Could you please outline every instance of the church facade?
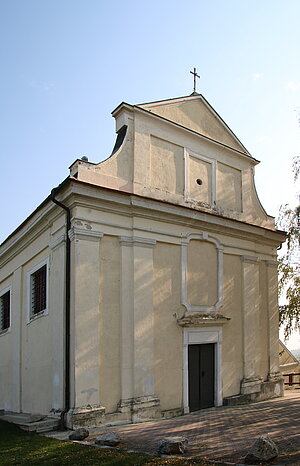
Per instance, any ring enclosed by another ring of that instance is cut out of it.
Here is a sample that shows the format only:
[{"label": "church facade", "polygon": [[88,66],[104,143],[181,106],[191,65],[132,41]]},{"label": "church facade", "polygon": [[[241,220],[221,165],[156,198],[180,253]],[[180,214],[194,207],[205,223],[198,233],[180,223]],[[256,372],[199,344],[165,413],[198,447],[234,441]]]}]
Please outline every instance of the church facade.
[{"label": "church facade", "polygon": [[283,384],[278,357],[277,249],[285,239],[284,233],[276,231],[273,218],[266,214],[257,196],[254,183],[255,160],[202,95],[194,93],[190,96],[137,105],[120,104],[112,113],[116,121],[117,140],[112,155],[99,164],[77,159],[70,168],[70,176],[0,245],[0,302],[1,318],[0,341],[0,378],[0,408],[6,411],[64,415],[68,427],[126,420],[137,422],[146,419],[172,416],[208,407],[248,402],[283,395]]}]

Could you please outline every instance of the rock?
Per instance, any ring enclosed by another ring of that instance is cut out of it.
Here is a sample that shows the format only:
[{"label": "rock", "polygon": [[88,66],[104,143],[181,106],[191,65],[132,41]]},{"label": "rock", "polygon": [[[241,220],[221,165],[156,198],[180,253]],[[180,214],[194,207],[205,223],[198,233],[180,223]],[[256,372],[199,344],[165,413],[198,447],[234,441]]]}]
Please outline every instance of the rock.
[{"label": "rock", "polygon": [[267,436],[263,436],[258,438],[257,438],[253,445],[247,454],[245,458],[245,463],[250,464],[255,464],[263,462],[267,462],[277,457],[279,453],[277,446],[271,438]]},{"label": "rock", "polygon": [[187,449],[188,439],[184,437],[167,437],[162,439],[159,443],[158,448],[158,452],[161,454],[182,454],[186,453]]},{"label": "rock", "polygon": [[69,439],[72,440],[83,440],[90,435],[88,430],[83,428],[78,428],[80,429],[77,429],[69,435]]},{"label": "rock", "polygon": [[95,443],[99,445],[113,446],[117,446],[121,441],[121,438],[119,434],[114,432],[110,432],[112,433],[105,433],[100,435],[95,439]]}]

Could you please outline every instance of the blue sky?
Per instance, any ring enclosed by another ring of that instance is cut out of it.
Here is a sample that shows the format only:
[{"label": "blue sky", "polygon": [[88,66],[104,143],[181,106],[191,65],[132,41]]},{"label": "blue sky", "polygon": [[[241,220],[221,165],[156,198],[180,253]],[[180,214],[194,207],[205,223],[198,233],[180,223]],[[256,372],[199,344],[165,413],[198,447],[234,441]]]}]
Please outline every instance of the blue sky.
[{"label": "blue sky", "polygon": [[299,25],[300,1],[255,0],[169,1],[142,1],[58,0],[0,0],[0,33],[1,67],[0,82],[1,104],[0,147],[1,177],[0,192],[2,215],[0,242],[68,175],[68,167],[78,156],[87,155],[90,161],[97,162],[108,156],[113,146],[115,137],[114,122],[110,113],[121,101],[136,103],[185,95],[192,93],[193,80],[189,72],[195,65],[201,77],[198,88],[253,155],[262,162],[257,168],[256,175],[257,187],[261,200],[268,213],[276,215],[279,204],[294,200],[290,159],[299,152],[300,132],[298,121],[300,114],[300,30]]},{"label": "blue sky", "polygon": [[269,214],[276,215],[280,204],[293,201],[295,194],[291,171],[291,159],[300,152],[300,26],[300,0],[209,0],[122,1],[86,0],[0,0],[0,56],[1,62],[0,85],[0,152],[1,172],[0,195],[2,214],[0,244],[68,174],[68,166],[77,158],[87,154],[90,161],[99,162],[110,154],[115,139],[114,124],[110,112],[121,102],[137,103],[186,95],[192,93],[193,79],[189,72],[195,66],[202,78],[198,82],[198,89],[227,123],[255,158],[262,162],[256,169],[256,184],[261,201]]}]

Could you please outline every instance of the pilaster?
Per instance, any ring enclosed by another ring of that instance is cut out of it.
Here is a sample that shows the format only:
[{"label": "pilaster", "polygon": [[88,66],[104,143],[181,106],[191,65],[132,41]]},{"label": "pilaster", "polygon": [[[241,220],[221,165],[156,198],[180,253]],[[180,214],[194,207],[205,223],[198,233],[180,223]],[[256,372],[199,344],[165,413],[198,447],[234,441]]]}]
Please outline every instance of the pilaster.
[{"label": "pilaster", "polygon": [[243,297],[243,361],[244,377],[241,384],[241,394],[248,394],[255,393],[261,391],[261,385],[262,381],[257,372],[257,359],[256,355],[257,347],[257,342],[259,326],[259,276],[258,257],[246,255],[242,257]]},{"label": "pilaster", "polygon": [[269,361],[269,375],[268,377],[270,381],[281,379],[282,377],[279,370],[279,357],[277,348],[279,347],[279,334],[278,297],[278,282],[277,265],[277,261],[266,261],[267,269],[267,286],[268,308],[269,326],[268,339]]},{"label": "pilaster", "polygon": [[122,319],[121,341],[122,355],[121,364],[122,398],[118,409],[122,412],[131,410],[133,421],[137,421],[160,416],[159,401],[154,392],[154,358],[153,313],[153,248],[156,242],[155,240],[133,236],[129,237],[120,236],[121,248],[121,311]]},{"label": "pilaster", "polygon": [[15,412],[22,412],[21,398],[22,374],[21,368],[22,360],[21,356],[22,340],[22,308],[23,310],[22,301],[22,267],[20,267],[14,271],[12,281],[11,324],[12,331],[11,334],[11,349],[12,353],[11,368],[11,410]]},{"label": "pilaster", "polygon": [[103,417],[103,407],[101,407],[100,380],[100,338],[99,319],[100,285],[100,243],[103,233],[89,229],[74,227],[68,233],[71,241],[71,328],[71,409],[70,416],[73,425],[78,425],[76,417],[89,412],[93,424],[97,426],[97,417]]},{"label": "pilaster", "polygon": [[122,412],[131,412],[132,401],[134,394],[133,384],[134,352],[134,339],[133,335],[134,317],[133,313],[134,299],[134,290],[133,255],[132,238],[122,236],[119,238],[121,251],[120,292],[121,326],[121,401],[119,405],[119,410]]},{"label": "pilaster", "polygon": [[51,251],[50,256],[50,264],[51,262],[49,281],[49,305],[51,309],[52,335],[52,346],[53,350],[51,355],[52,363],[52,413],[61,411],[64,406],[64,388],[65,382],[64,378],[65,362],[65,273],[66,234],[62,235],[54,239],[48,244]]}]

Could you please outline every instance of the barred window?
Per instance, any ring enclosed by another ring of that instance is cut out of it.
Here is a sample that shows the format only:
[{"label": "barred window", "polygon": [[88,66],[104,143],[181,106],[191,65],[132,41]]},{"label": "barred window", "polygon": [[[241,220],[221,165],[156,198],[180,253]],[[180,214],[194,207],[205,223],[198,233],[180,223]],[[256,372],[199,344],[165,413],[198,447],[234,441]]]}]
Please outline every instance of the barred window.
[{"label": "barred window", "polygon": [[10,291],[7,291],[0,296],[0,331],[4,331],[10,328]]},{"label": "barred window", "polygon": [[47,264],[45,264],[33,272],[30,276],[30,316],[31,318],[40,313],[41,313],[47,309]]}]

